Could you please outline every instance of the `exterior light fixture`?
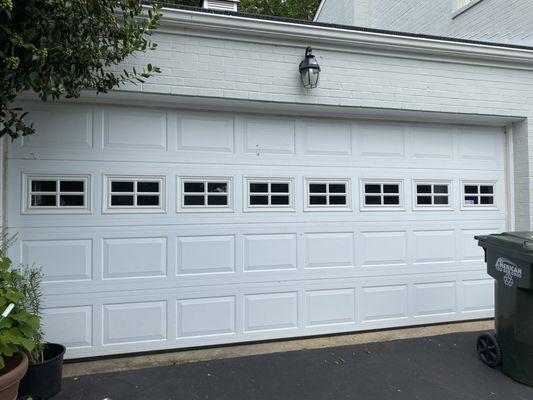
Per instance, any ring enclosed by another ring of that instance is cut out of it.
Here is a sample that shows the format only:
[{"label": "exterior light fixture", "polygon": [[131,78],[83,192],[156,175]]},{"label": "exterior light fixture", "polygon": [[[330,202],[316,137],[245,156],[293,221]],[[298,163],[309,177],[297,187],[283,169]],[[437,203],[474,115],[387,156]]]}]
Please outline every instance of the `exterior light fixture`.
[{"label": "exterior light fixture", "polygon": [[299,68],[300,73],[303,86],[308,89],[317,87],[320,73],[321,69],[315,57],[312,53],[312,48],[307,46],[305,54],[305,59],[300,63]]}]

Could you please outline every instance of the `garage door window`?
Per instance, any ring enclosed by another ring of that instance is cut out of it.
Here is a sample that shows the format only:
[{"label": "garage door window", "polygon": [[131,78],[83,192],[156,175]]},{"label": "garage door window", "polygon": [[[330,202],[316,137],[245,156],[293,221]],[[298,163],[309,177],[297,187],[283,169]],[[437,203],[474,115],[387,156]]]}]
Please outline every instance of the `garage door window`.
[{"label": "garage door window", "polygon": [[89,212],[88,195],[90,178],[88,175],[78,176],[61,176],[25,175],[26,185],[26,193],[23,212],[42,213],[50,213]]},{"label": "garage door window", "polygon": [[447,181],[414,181],[414,209],[450,209],[451,182]]},{"label": "garage door window", "polygon": [[495,190],[495,182],[463,182],[462,186],[463,188],[463,209],[473,209],[480,208],[478,209],[494,208],[496,207]]},{"label": "garage door window", "polygon": [[164,212],[163,202],[164,182],[164,177],[107,176],[107,197],[106,212]]},{"label": "garage door window", "polygon": [[246,209],[250,211],[270,211],[293,210],[293,205],[292,195],[293,179],[261,179],[251,178],[246,180],[247,196],[247,200]]},{"label": "garage door window", "polygon": [[388,181],[366,180],[362,180],[362,205],[361,210],[377,210],[398,209],[402,209],[403,205],[402,186],[403,181]]},{"label": "garage door window", "polygon": [[231,178],[216,178],[180,178],[181,196],[181,202],[179,206],[180,210],[195,211],[231,211]]},{"label": "garage door window", "polygon": [[322,211],[343,209],[350,210],[350,197],[349,180],[345,179],[324,180],[320,179],[306,179],[306,210]]}]

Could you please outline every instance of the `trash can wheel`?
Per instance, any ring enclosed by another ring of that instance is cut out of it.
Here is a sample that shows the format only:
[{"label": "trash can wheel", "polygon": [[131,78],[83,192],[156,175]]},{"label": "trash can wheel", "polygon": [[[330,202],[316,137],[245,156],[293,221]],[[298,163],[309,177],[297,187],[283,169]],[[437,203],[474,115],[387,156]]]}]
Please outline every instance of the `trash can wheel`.
[{"label": "trash can wheel", "polygon": [[500,347],[495,336],[489,333],[483,333],[478,337],[476,345],[478,354],[482,362],[488,366],[494,368],[501,364],[502,355]]}]

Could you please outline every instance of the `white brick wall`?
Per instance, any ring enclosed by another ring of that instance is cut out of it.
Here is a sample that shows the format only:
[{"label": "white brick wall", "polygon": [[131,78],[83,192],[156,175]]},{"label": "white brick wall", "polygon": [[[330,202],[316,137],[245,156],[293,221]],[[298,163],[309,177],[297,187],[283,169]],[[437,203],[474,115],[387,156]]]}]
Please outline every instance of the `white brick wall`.
[{"label": "white brick wall", "polygon": [[[342,3],[337,0],[326,0],[324,7],[327,11],[319,16],[318,21],[337,23],[405,32],[420,33],[477,40],[527,45],[533,46],[533,0],[483,0],[460,15],[453,18],[452,11],[453,0],[351,0],[352,4],[345,4],[346,0]],[[345,9],[355,10],[355,13],[342,14]],[[352,21],[346,18],[353,15]]]},{"label": "white brick wall", "polygon": [[[153,93],[274,102],[358,107],[370,107],[394,109],[507,116],[533,117],[533,73],[529,70],[465,64],[449,58],[447,62],[424,60],[417,56],[366,54],[354,47],[350,51],[336,50],[314,44],[312,40],[293,40],[292,44],[266,36],[251,42],[244,35],[223,38],[199,37],[189,30],[187,34],[157,33],[154,38],[159,44],[158,50],[132,59],[128,65],[141,66],[149,61],[161,67],[162,73],[141,86],[129,86],[128,90]],[[533,137],[533,128],[524,123],[516,123],[514,129],[516,206],[516,216],[519,226],[531,226],[532,214],[531,200],[533,193],[533,146],[528,139]],[[297,67],[303,57],[305,46],[312,44],[322,69],[321,80],[318,89],[307,91],[302,88]],[[282,104],[279,109],[290,110],[290,105]]]}]

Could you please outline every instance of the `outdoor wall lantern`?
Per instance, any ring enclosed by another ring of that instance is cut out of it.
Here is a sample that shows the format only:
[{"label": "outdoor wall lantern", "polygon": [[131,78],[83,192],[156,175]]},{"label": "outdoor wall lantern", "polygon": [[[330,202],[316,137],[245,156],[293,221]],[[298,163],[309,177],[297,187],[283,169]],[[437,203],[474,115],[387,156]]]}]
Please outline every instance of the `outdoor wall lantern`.
[{"label": "outdoor wall lantern", "polygon": [[320,73],[321,69],[315,57],[312,53],[312,48],[307,46],[305,54],[305,59],[300,63],[299,68],[300,73],[303,86],[308,89],[317,87]]}]

